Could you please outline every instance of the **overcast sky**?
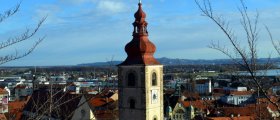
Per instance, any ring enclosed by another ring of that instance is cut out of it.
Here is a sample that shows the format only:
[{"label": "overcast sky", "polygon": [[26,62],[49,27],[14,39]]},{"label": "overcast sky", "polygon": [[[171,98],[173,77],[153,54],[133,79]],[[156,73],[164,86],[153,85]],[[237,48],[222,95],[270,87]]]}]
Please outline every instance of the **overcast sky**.
[{"label": "overcast sky", "polygon": [[[116,60],[123,60],[127,57],[123,47],[132,39],[132,34],[134,18],[133,16],[137,9],[138,0],[23,0],[19,12],[15,15],[0,24],[0,40],[3,41],[12,36],[18,35],[27,28],[34,28],[38,21],[45,16],[49,16],[38,33],[31,39],[6,49],[0,51],[0,55],[10,54],[17,50],[23,52],[30,48],[39,37],[46,36],[45,40],[37,47],[33,53],[26,57],[18,60],[7,63],[1,66],[48,65],[73,65],[81,63],[87,63],[111,60],[112,56]],[[226,46],[230,45],[225,36],[212,21],[202,15],[193,0],[142,0],[143,8],[147,15],[148,28],[150,40],[158,47],[154,57],[163,57],[189,59],[213,59],[228,58],[221,53],[207,47],[212,41],[219,41]],[[280,6],[280,0],[245,0],[250,14],[253,15],[257,10],[260,14],[260,23],[259,27],[260,33],[258,44],[259,51],[259,57],[266,57],[270,54],[274,57],[278,57],[272,47],[264,28],[264,24],[269,27],[275,39],[280,40]],[[229,20],[232,27],[239,36],[240,43],[245,43],[242,36],[243,31],[239,23],[240,17],[238,10],[240,3],[236,0],[212,0],[215,15],[220,15]],[[21,0],[0,0],[0,13],[14,6]]]}]

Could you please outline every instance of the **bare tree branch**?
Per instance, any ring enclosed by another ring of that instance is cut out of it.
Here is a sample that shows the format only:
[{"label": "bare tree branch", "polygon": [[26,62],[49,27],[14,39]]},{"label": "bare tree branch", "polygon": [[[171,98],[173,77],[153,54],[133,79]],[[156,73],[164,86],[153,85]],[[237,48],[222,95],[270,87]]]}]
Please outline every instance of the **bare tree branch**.
[{"label": "bare tree branch", "polygon": [[[273,39],[273,37],[268,27],[265,25],[266,30],[269,36],[270,40],[272,42],[272,44],[277,53],[278,53],[278,55],[280,55],[280,41],[276,41]],[[276,43],[276,42],[278,42]],[[278,44],[277,44],[278,43]]]},{"label": "bare tree branch", "polygon": [[15,54],[5,55],[7,56],[1,56],[0,59],[0,65],[8,62],[22,58],[32,53],[37,46],[43,41],[45,37],[44,37],[42,38],[41,38],[37,41],[35,43],[28,51],[24,53],[19,55],[17,51],[16,50]]},{"label": "bare tree branch", "polygon": [[[238,9],[240,13],[241,17],[241,21],[240,22],[246,34],[247,44],[249,49],[243,48],[242,48],[240,44],[237,40],[237,37],[229,26],[229,22],[225,20],[220,16],[214,16],[211,4],[209,0],[202,0],[202,4],[199,0],[194,0],[201,11],[203,16],[205,16],[212,20],[222,31],[224,33],[231,44],[233,48],[233,50],[232,51],[236,53],[236,57],[234,57],[228,48],[224,47],[219,44],[212,43],[210,44],[210,48],[215,49],[221,52],[227,56],[231,59],[236,63],[247,70],[249,73],[252,80],[262,95],[264,95],[268,101],[278,108],[279,113],[280,111],[280,105],[272,100],[269,96],[267,92],[262,86],[259,79],[258,80],[256,76],[257,64],[257,43],[259,31],[258,30],[258,22],[259,16],[258,11],[255,17],[253,22],[252,20],[248,13],[247,8],[244,2],[244,0],[240,0],[241,6],[242,7]],[[267,31],[276,51],[277,51],[280,56],[280,41],[277,45],[275,42],[272,38],[272,36],[268,28],[266,27]],[[240,57],[242,62],[238,61]]]},{"label": "bare tree branch", "polygon": [[21,4],[21,1],[20,3],[15,6],[15,7],[5,11],[3,14],[0,14],[0,24],[2,22],[11,16],[18,12]]},{"label": "bare tree branch", "polygon": [[[35,28],[31,31],[31,30],[27,28],[21,35],[13,37],[11,37],[4,41],[0,43],[0,50],[11,46],[18,43],[22,42],[29,39],[35,35],[38,31],[42,25],[45,21],[47,17],[47,15],[40,20]],[[14,60],[22,58],[28,55],[33,52],[36,47],[43,41],[45,37],[42,37],[37,40],[29,50],[23,53],[19,54],[17,50],[12,54],[4,55],[5,56],[0,56],[0,65]],[[21,2],[18,4],[17,4],[15,8],[6,11],[2,14],[0,14],[0,23],[4,21],[4,20],[18,12],[21,4]]]},{"label": "bare tree branch", "polygon": [[39,22],[34,30],[30,33],[30,29],[26,29],[26,31],[22,34],[20,36],[12,37],[8,38],[7,40],[0,43],[0,49],[2,49],[12,45],[26,40],[30,38],[35,35],[41,26],[44,22],[46,20],[47,16],[46,16],[42,18]]}]

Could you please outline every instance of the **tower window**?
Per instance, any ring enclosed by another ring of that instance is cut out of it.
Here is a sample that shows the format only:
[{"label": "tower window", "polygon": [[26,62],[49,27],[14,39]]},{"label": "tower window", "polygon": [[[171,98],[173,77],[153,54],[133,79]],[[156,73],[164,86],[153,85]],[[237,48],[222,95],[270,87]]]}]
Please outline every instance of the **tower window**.
[{"label": "tower window", "polygon": [[157,84],[157,76],[155,72],[152,74],[152,86],[156,86]]},{"label": "tower window", "polygon": [[128,81],[128,86],[131,86],[132,87],[136,85],[136,78],[134,74],[133,73],[129,73],[128,76],[127,83]]},{"label": "tower window", "polygon": [[155,115],[153,118],[153,120],[157,120],[157,116]]},{"label": "tower window", "polygon": [[130,109],[135,109],[135,105],[136,101],[134,99],[130,99],[129,102]]}]

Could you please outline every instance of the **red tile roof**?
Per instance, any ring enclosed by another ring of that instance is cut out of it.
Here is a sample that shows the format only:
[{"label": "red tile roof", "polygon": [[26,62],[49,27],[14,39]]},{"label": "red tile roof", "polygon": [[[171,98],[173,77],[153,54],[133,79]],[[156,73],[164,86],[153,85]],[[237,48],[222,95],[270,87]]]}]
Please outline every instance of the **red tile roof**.
[{"label": "red tile roof", "polygon": [[202,80],[197,80],[195,81],[197,85],[198,84],[204,84],[209,83],[210,80],[206,79],[207,80],[203,79],[200,79]]},{"label": "red tile roof", "polygon": [[220,93],[213,93],[212,96],[218,97],[223,96],[226,94]]},{"label": "red tile roof", "polygon": [[183,94],[186,98],[191,98],[200,99],[200,98],[199,94],[194,92],[184,91]]},{"label": "red tile roof", "polygon": [[22,110],[24,106],[26,103],[26,101],[12,101],[14,102],[9,102],[8,104],[9,108],[9,112],[11,110]]},{"label": "red tile roof", "polygon": [[111,98],[94,98],[89,101],[90,105],[92,105],[94,107],[98,107],[102,106],[106,104],[115,101]]},{"label": "red tile roof", "polygon": [[267,105],[263,104],[258,105],[254,104],[249,104],[251,105],[248,105],[244,107],[225,107],[219,108],[219,111],[225,115],[223,116],[228,116],[228,117],[232,115],[232,114],[236,116],[238,115],[243,116],[252,116],[256,118],[258,117],[258,113],[260,112],[261,113],[261,117],[264,119],[270,119],[271,117],[271,116],[267,108]]},{"label": "red tile roof", "polygon": [[[277,106],[271,103],[270,104],[269,102],[268,107],[271,111],[278,111],[278,110]],[[279,102],[278,105],[279,106],[280,106]]]},{"label": "red tile roof", "polygon": [[181,101],[181,102],[184,107],[188,107],[192,105],[194,108],[205,109],[206,109],[210,106],[212,105],[213,101],[214,100],[196,100],[194,101]]},{"label": "red tile roof", "polygon": [[7,120],[6,116],[4,114],[0,114],[0,120]]},{"label": "red tile roof", "polygon": [[0,94],[8,94],[8,92],[4,89],[0,88]]},{"label": "red tile roof", "polygon": [[13,116],[15,120],[20,120],[22,115],[23,110],[27,102],[29,101],[30,97],[26,97],[28,98],[24,101],[16,101],[10,102],[8,103],[9,109],[9,115],[8,119],[9,118]]},{"label": "red tile roof", "polygon": [[254,117],[252,116],[241,116],[237,117],[207,117],[207,120],[254,120]]},{"label": "red tile roof", "polygon": [[25,85],[18,85],[14,88],[19,89],[24,89],[28,87]]},{"label": "red tile roof", "polygon": [[94,115],[97,120],[115,120],[119,119],[119,115],[118,112],[119,114],[118,110],[97,110],[99,111],[95,111],[94,114]]},{"label": "red tile roof", "polygon": [[251,95],[255,92],[251,91],[232,91],[231,90],[230,95]]}]

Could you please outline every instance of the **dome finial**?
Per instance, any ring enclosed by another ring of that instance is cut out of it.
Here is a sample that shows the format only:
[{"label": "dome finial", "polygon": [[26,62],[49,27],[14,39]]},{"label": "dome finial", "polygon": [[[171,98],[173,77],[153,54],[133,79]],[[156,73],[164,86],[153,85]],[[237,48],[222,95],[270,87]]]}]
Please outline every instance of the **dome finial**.
[{"label": "dome finial", "polygon": [[153,56],[156,50],[156,46],[150,41],[149,42],[148,35],[147,27],[148,23],[145,20],[146,16],[145,12],[142,9],[142,3],[141,5],[142,0],[137,0],[139,1],[138,6],[139,6],[137,12],[134,14],[135,20],[133,24],[133,35],[132,33],[133,39],[125,46],[125,50],[127,54],[127,57],[125,61],[120,64],[119,65],[119,66],[134,65],[160,65],[160,64]]}]

